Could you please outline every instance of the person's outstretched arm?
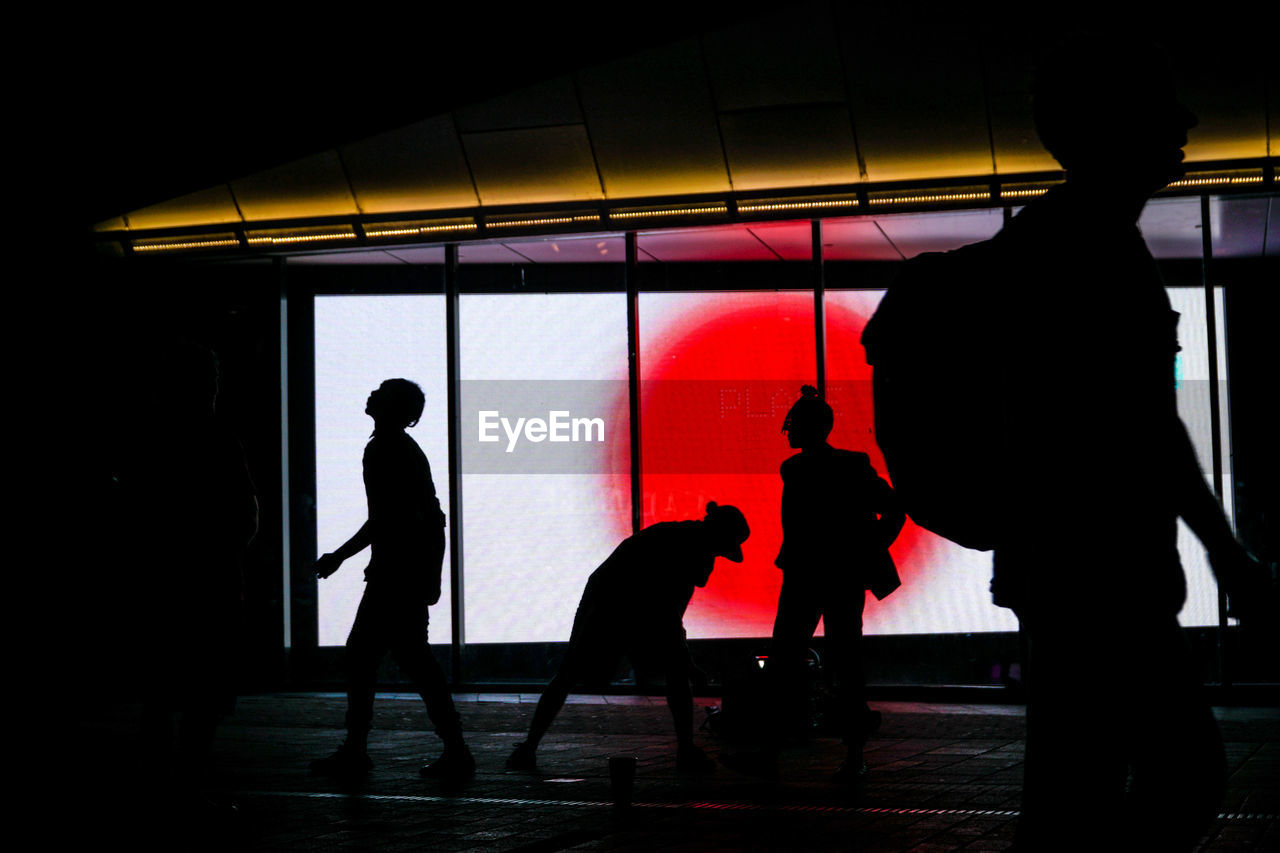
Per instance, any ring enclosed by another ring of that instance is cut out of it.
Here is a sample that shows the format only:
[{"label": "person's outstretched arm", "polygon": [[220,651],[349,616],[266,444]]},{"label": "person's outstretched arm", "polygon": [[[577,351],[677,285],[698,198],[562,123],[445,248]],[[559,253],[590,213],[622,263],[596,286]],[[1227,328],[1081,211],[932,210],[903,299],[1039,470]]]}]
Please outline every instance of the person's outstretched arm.
[{"label": "person's outstretched arm", "polygon": [[324,554],[316,561],[315,568],[318,578],[327,578],[338,570],[343,562],[369,546],[372,540],[372,524],[368,519],[355,534],[335,551]]},{"label": "person's outstretched arm", "polygon": [[1269,571],[1237,540],[1218,500],[1206,482],[1185,425],[1178,419],[1173,443],[1174,463],[1178,484],[1178,512],[1207,550],[1211,568],[1218,583],[1228,595],[1231,615],[1246,621],[1261,618],[1273,618],[1276,605],[1274,583]]},{"label": "person's outstretched arm", "polygon": [[880,491],[877,509],[879,517],[879,528],[882,540],[882,547],[887,548],[894,542],[900,533],[905,523],[906,515],[901,502],[889,484],[881,478],[878,478]]}]

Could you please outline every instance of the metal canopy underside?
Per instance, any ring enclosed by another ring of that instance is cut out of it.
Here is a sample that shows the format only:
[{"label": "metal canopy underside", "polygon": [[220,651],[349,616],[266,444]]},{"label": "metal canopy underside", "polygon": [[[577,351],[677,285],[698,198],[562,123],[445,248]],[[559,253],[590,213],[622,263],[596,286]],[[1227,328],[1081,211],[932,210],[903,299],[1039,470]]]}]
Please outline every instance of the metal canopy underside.
[{"label": "metal canopy underside", "polygon": [[[1026,93],[1036,43],[979,43],[925,22],[909,41],[873,38],[851,16],[833,15],[829,3],[787,7],[771,15],[525,87],[358,142],[313,153],[286,164],[116,217],[95,227],[100,236],[132,249],[184,245],[200,250],[259,249],[294,252],[372,239],[383,244],[463,240],[542,231],[595,231],[755,218],[870,213],[875,203],[905,210],[1015,203],[1021,181],[1041,190],[1059,168],[1036,140]],[[1209,191],[1272,191],[1274,166],[1275,73],[1259,56],[1206,68],[1200,56],[1174,55],[1183,98],[1200,119],[1185,150],[1189,164],[1225,181]],[[796,205],[822,197],[826,206]]]}]

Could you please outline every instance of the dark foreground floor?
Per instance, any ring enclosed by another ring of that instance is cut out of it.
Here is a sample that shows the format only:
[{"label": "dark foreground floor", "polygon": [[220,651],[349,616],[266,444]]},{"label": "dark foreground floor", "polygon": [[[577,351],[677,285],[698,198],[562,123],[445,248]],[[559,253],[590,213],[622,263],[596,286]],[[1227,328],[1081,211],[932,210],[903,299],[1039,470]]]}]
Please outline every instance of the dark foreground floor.
[{"label": "dark foreground floor", "polygon": [[[866,781],[853,788],[828,781],[843,755],[836,740],[820,739],[785,752],[778,780],[764,780],[721,767],[707,777],[677,773],[668,715],[660,698],[573,696],[541,749],[539,774],[506,771],[503,762],[529,721],[536,695],[472,694],[457,696],[479,767],[474,779],[454,789],[418,778],[418,768],[439,749],[418,699],[402,694],[379,695],[371,749],[376,768],[362,783],[350,787],[308,774],[309,759],[328,754],[342,740],[343,697],[331,694],[276,694],[240,698],[236,714],[220,728],[209,795],[217,803],[235,802],[234,816],[176,820],[164,784],[154,778],[135,781],[111,759],[94,758],[101,781],[90,774],[79,778],[90,807],[69,809],[52,834],[81,835],[110,849],[122,841],[126,849],[325,850],[353,849],[458,851],[661,850],[848,850],[883,851],[1003,850],[1009,847],[1019,804],[1023,717],[1018,706],[872,703],[884,713],[884,726],[868,746]],[[1280,713],[1275,709],[1218,709],[1233,776],[1221,813],[1202,850],[1280,850]],[[80,731],[93,752],[124,754],[137,709],[123,705],[89,721]],[[622,812],[612,806],[606,757],[626,753],[639,757],[633,807]],[[713,754],[728,745],[706,731],[698,739]]]}]

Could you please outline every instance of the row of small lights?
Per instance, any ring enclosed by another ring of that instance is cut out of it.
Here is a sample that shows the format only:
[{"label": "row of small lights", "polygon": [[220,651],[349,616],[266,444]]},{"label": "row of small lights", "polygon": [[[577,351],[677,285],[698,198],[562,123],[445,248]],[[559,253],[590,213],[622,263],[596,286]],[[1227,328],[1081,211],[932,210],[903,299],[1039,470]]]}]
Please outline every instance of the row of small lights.
[{"label": "row of small lights", "polygon": [[944,202],[987,200],[991,198],[990,192],[952,192],[954,193],[919,194],[902,196],[880,197],[869,198],[868,202],[872,205],[897,204],[910,204]]},{"label": "row of small lights", "polygon": [[1253,175],[1195,178],[1180,179],[1169,184],[1166,188],[1171,189],[1225,184],[1230,185],[1253,184],[1263,183],[1264,177],[1259,174]]},{"label": "row of small lights", "polygon": [[849,208],[858,207],[859,201],[855,198],[818,201],[786,202],[755,202],[739,204],[737,210],[741,213],[775,212],[789,210]]},{"label": "row of small lights", "polygon": [[[707,205],[609,212],[608,219],[623,219],[672,216],[721,215],[729,212],[726,204]],[[787,210],[848,208],[859,206],[858,199],[839,199],[837,200],[794,202],[761,202],[744,204],[738,207],[739,212],[754,213]],[[428,225],[393,228],[365,228],[366,236],[378,238],[419,235],[452,231],[476,231],[479,225],[473,222],[442,225]],[[601,221],[599,214],[582,214],[569,216],[532,218],[490,221],[486,223],[489,228],[534,227]],[[340,232],[258,236],[247,238],[248,245],[284,245],[305,242],[356,238],[354,231]],[[134,250],[147,251],[223,247],[239,245],[238,239],[213,241],[191,241],[179,243],[137,243]],[[875,200],[871,203],[907,203],[916,197],[906,197],[891,199]],[[969,194],[947,198],[970,198]]]},{"label": "row of small lights", "polygon": [[353,229],[344,231],[311,233],[291,235],[287,234],[251,236],[247,238],[247,243],[252,246],[263,245],[285,245],[315,241],[327,241],[353,239],[357,236]]},{"label": "row of small lights", "polygon": [[1001,199],[1010,198],[1024,198],[1042,195],[1048,191],[1048,187],[1013,190],[1001,190],[1000,195]]},{"label": "row of small lights", "polygon": [[590,222],[598,222],[601,217],[597,214],[580,214],[576,215],[552,217],[554,216],[522,219],[487,221],[486,225],[491,228],[530,227],[538,227],[550,225],[572,224]]},{"label": "row of small lights", "polygon": [[651,209],[615,211],[609,213],[609,218],[615,220],[654,217],[693,215],[724,214],[728,212],[728,206],[724,204],[713,204],[711,205],[674,207],[670,208],[655,208]]},{"label": "row of small lights", "polygon": [[366,236],[376,238],[425,235],[435,233],[463,231],[475,231],[479,227],[473,222],[466,222],[443,225],[424,225],[389,228],[378,227],[365,229]]},{"label": "row of small lights", "polygon": [[240,245],[240,240],[233,238],[224,239],[194,240],[175,242],[138,242],[133,245],[133,250],[139,252],[170,251],[215,248],[221,248]]},{"label": "row of small lights", "polygon": [[[493,220],[484,222],[488,228],[523,228],[598,222],[602,219],[619,220],[681,216],[723,215],[729,212],[728,204],[706,204],[659,208],[609,211],[603,216],[594,213]],[[740,213],[758,213],[797,210],[812,210],[860,207],[858,198],[799,201],[755,201],[739,204],[736,209]],[[960,202],[990,200],[992,194],[982,191],[964,191],[870,197],[866,202],[872,206]],[[365,236],[378,238],[411,236],[450,232],[474,232],[480,228],[475,221],[447,223],[365,228]],[[354,239],[358,236],[352,229],[339,232],[250,236],[246,241],[250,246],[281,245]],[[238,238],[171,241],[138,241],[131,247],[138,252],[172,251],[231,247],[240,245]],[[1168,189],[1225,185],[1260,184],[1265,180],[1261,174],[1180,179],[1168,185]],[[999,190],[999,199],[1028,198],[1044,194],[1048,187]]]}]

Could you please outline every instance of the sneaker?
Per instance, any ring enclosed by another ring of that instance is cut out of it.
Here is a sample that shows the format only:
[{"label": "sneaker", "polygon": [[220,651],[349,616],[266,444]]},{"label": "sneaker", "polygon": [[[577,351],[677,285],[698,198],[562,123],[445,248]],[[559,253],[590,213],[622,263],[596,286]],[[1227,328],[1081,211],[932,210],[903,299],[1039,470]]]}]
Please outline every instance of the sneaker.
[{"label": "sneaker", "polygon": [[716,762],[697,746],[693,746],[678,750],[677,757],[677,769],[682,772],[693,773],[709,773],[714,771]]},{"label": "sneaker", "polygon": [[536,749],[526,742],[522,742],[517,744],[512,753],[508,758],[505,766],[510,770],[537,771],[536,754]]},{"label": "sneaker", "polygon": [[447,747],[437,760],[423,766],[420,770],[420,775],[425,778],[456,780],[467,777],[474,773],[476,766],[474,758],[468,747],[463,745],[459,747]]},{"label": "sneaker", "polygon": [[330,756],[312,761],[310,765],[311,773],[339,777],[354,777],[364,775],[372,769],[373,763],[366,752],[349,748],[344,744]]}]

